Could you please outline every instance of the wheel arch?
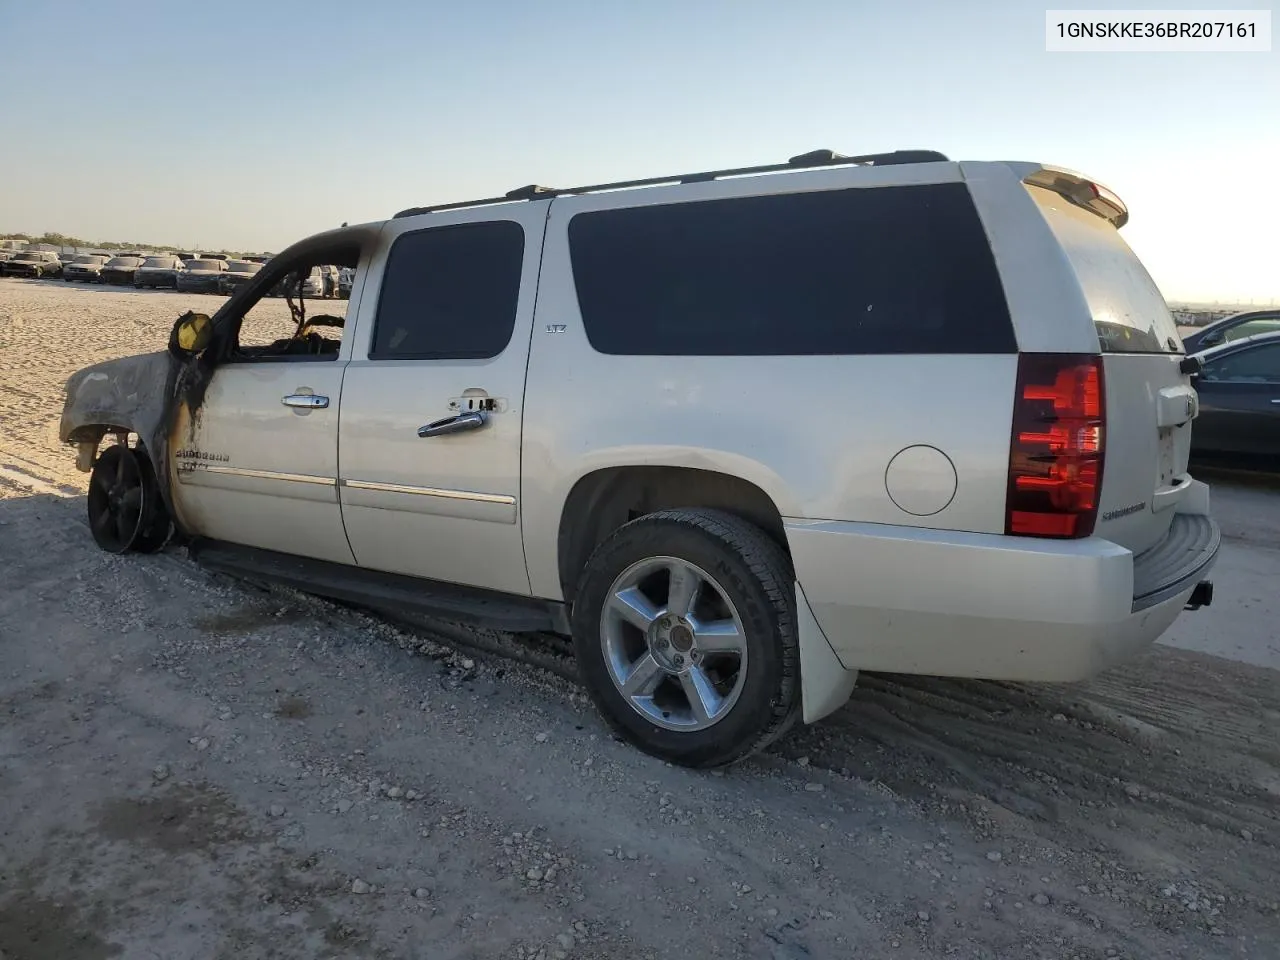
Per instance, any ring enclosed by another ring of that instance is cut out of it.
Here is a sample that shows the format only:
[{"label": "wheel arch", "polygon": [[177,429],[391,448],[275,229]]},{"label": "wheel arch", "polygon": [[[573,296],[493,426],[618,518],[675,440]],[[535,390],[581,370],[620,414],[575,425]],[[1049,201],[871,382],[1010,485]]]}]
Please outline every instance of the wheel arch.
[{"label": "wheel arch", "polygon": [[560,510],[556,542],[559,581],[565,602],[572,604],[579,576],[596,547],[618,528],[640,516],[664,510],[683,508],[714,508],[728,511],[759,527],[790,556],[782,517],[783,509],[763,487],[736,474],[685,465],[632,464],[597,468],[580,476],[569,491]]}]

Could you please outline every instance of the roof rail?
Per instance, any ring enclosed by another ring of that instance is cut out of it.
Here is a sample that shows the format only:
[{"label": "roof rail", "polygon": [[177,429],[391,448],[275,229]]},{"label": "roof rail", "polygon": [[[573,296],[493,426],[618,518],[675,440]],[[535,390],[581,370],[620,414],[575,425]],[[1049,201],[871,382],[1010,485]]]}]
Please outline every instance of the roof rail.
[{"label": "roof rail", "polygon": [[928,150],[902,150],[886,153],[846,156],[827,149],[821,149],[791,157],[787,162],[613,182],[568,188],[556,188],[532,184],[511,191],[502,196],[406,209],[395,214],[395,219],[435,212],[519,201],[548,199],[563,195],[574,195],[668,184],[706,182],[722,178],[789,171],[827,166],[856,165],[879,166],[914,163],[947,162],[949,158],[940,152]]}]

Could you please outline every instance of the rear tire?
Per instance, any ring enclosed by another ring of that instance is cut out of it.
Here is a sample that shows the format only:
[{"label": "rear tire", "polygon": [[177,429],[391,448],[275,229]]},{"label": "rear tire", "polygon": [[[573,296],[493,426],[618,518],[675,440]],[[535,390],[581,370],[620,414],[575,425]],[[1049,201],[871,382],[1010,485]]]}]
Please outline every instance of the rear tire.
[{"label": "rear tire", "polygon": [[730,764],[763,749],[788,730],[800,712],[800,684],[793,569],[785,551],[763,531],[729,512],[710,509],[677,509],[646,515],[619,528],[596,549],[581,575],[572,614],[572,630],[579,669],[592,698],[612,728],[627,741],[653,756],[684,766],[705,768]]}]

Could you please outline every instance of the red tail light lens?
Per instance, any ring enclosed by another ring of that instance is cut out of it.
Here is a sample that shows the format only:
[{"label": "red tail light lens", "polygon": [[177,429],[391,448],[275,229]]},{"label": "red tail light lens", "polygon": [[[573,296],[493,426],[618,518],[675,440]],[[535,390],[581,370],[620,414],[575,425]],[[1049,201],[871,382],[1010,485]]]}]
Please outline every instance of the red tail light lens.
[{"label": "red tail light lens", "polygon": [[1092,533],[1096,519],[1105,445],[1105,403],[1101,356],[1072,354],[1022,354],[1019,362],[1011,441],[1006,516],[1006,534],[1061,538],[1087,537]]}]

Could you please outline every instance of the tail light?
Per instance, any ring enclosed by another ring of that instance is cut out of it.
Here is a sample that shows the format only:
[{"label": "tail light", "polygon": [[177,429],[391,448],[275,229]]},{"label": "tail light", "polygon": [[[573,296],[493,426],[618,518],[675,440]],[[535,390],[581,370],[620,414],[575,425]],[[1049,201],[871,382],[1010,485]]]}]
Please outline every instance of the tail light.
[{"label": "tail light", "polygon": [[1087,537],[1092,533],[1096,519],[1105,447],[1105,402],[1101,356],[1073,354],[1021,354],[1019,360],[1011,440],[1006,513],[1006,533],[1012,535],[1060,538]]}]

